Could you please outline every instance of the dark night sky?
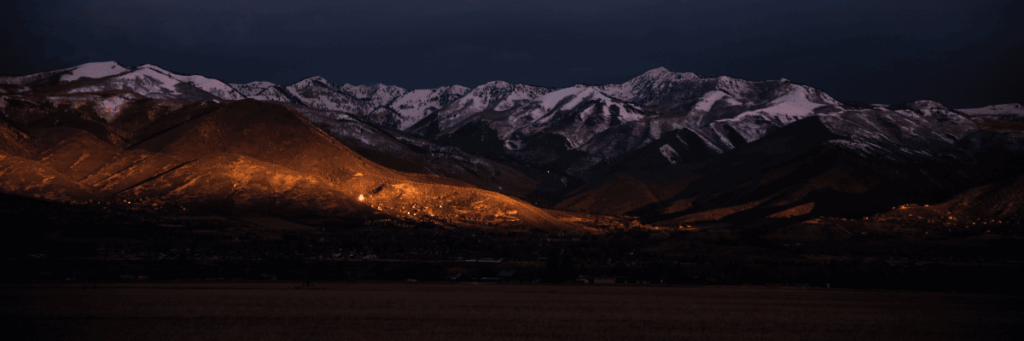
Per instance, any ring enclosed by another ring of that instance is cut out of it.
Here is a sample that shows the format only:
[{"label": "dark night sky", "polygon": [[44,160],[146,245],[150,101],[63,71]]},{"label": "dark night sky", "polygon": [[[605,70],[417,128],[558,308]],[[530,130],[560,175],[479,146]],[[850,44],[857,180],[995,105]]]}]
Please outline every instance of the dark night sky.
[{"label": "dark night sky", "polygon": [[674,71],[688,71],[707,76],[727,75],[752,80],[784,78],[823,89],[837,98],[872,103],[895,103],[929,98],[957,108],[1024,101],[1024,20],[1024,1],[1002,0],[913,1],[901,0],[863,1],[812,0],[624,1],[477,0],[271,1],[225,1],[210,5],[207,0],[77,0],[73,1],[6,1],[0,8],[0,75],[18,75],[72,66],[91,61],[113,60],[130,67],[151,62],[178,73],[201,74],[234,83],[265,80],[285,85],[318,74],[336,83],[366,84],[379,82],[413,89],[455,84],[472,87],[491,80],[558,87],[577,83],[600,84],[624,81],[660,65]]}]

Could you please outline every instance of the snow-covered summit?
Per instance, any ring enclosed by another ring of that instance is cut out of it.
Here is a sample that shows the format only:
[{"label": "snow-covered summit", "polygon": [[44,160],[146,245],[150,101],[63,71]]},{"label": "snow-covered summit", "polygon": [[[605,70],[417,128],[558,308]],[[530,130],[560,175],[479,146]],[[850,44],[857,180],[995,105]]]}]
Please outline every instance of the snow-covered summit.
[{"label": "snow-covered summit", "polygon": [[298,88],[305,88],[313,86],[317,86],[331,88],[336,90],[338,87],[323,77],[319,76],[313,76],[301,80],[289,86],[289,88],[295,87]]},{"label": "snow-covered summit", "polygon": [[513,84],[503,81],[490,81],[474,88],[467,93],[464,97],[453,103],[449,110],[445,110],[442,115],[447,116],[460,116],[460,113],[469,111],[474,112],[479,112],[493,107],[499,101],[505,98],[512,90]]},{"label": "snow-covered summit", "polygon": [[37,73],[23,76],[5,77],[0,77],[0,84],[19,85],[23,86],[34,82],[43,81],[59,76],[58,81],[62,83],[66,83],[85,78],[90,78],[95,79],[107,77],[123,73],[129,70],[115,62],[111,61],[105,62],[91,62],[68,68]]},{"label": "snow-covered summit", "polygon": [[487,82],[472,89],[461,98],[439,111],[438,118],[442,122],[438,125],[443,129],[457,125],[470,115],[482,112],[487,110],[504,111],[527,104],[550,91],[550,89],[541,87],[521,84],[514,84],[500,80]]},{"label": "snow-covered summit", "polygon": [[[0,77],[5,92],[10,93],[18,86],[35,88],[60,81],[70,83],[71,92],[97,92],[109,89],[125,89],[152,98],[192,100],[251,99],[291,104],[337,119],[356,120],[456,145],[468,151],[483,145],[488,153],[498,150],[510,158],[579,175],[594,165],[611,162],[639,150],[653,150],[670,163],[696,159],[687,154],[718,154],[750,143],[795,122],[807,119],[821,120],[833,133],[850,137],[852,146],[920,146],[936,141],[948,144],[962,137],[977,120],[969,115],[1005,120],[1024,119],[1024,109],[1017,103],[954,111],[935,101],[918,101],[895,105],[859,106],[842,104],[821,90],[784,79],[753,81],[727,76],[702,77],[690,72],[674,72],[663,67],[651,69],[623,83],[595,86],[579,84],[561,88],[540,87],[495,80],[470,88],[457,85],[411,91],[391,84],[337,85],[320,76],[308,77],[286,87],[269,82],[229,84],[204,76],[175,74],[151,63],[128,69],[113,62],[100,62],[21,77]],[[880,130],[900,133],[893,135],[871,135]],[[900,121],[898,130],[883,125]]]},{"label": "snow-covered summit", "polygon": [[[409,91],[393,85],[376,84],[368,86],[364,85],[355,86],[347,83],[341,86],[332,83],[320,76],[316,76],[307,78],[288,86],[287,91],[304,105],[317,109],[338,111],[363,117],[379,108],[385,108],[391,103]],[[395,120],[386,120],[390,122]]]},{"label": "snow-covered summit", "polygon": [[344,113],[362,115],[366,113],[363,103],[344,90],[340,87],[320,76],[314,76],[302,80],[286,87],[287,92],[293,97],[305,105],[312,108],[324,110],[339,111]]},{"label": "snow-covered summit", "polygon": [[[482,140],[474,142],[503,146],[508,153],[534,159],[524,160],[541,164],[557,160],[545,156],[556,150],[567,150],[585,155],[563,170],[573,173],[602,162],[606,162],[668,136],[685,135],[688,141],[702,146],[689,149],[720,153],[756,140],[781,127],[817,114],[844,111],[845,106],[821,90],[785,80],[750,81],[728,76],[705,78],[689,72],[673,72],[663,67],[650,70],[623,83],[598,86],[578,85],[552,89],[493,81],[474,88],[461,98],[440,110],[437,115],[423,118],[437,121],[417,124],[406,130],[433,138],[458,140],[453,135],[480,134]],[[498,141],[486,142],[489,137],[495,134]]]},{"label": "snow-covered summit", "polygon": [[245,98],[244,96],[231,86],[219,80],[199,75],[187,75],[177,74],[166,70],[158,66],[150,64],[145,64],[135,68],[119,78],[140,80],[138,79],[148,78],[159,82],[162,92],[167,92],[174,93],[178,92],[177,87],[179,83],[184,83],[200,89],[218,98],[228,100],[239,100]]},{"label": "snow-covered summit", "polygon": [[115,62],[98,62],[80,65],[69,69],[61,70],[60,82],[73,82],[84,78],[103,79],[99,82],[93,82],[80,84],[69,91],[73,93],[94,92],[115,89],[132,91],[144,96],[168,99],[213,99],[236,100],[246,98],[232,86],[218,80],[199,75],[184,75],[173,73],[153,64],[146,64],[131,68],[125,68]]},{"label": "snow-covered summit", "polygon": [[637,84],[649,82],[668,81],[676,81],[698,79],[701,77],[691,72],[673,72],[663,67],[660,67],[647,71],[625,83]]},{"label": "snow-covered summit", "polygon": [[605,85],[600,87],[604,93],[619,100],[635,102],[642,102],[648,99],[654,93],[672,88],[679,83],[691,82],[702,78],[693,73],[689,72],[685,72],[681,73],[673,72],[663,67],[659,67],[648,71],[621,84],[613,84]]},{"label": "snow-covered summit", "polygon": [[84,64],[71,68],[69,73],[65,74],[60,77],[60,82],[69,82],[84,78],[91,78],[95,79],[107,77],[123,73],[129,70],[128,69],[113,61],[108,61],[106,62],[94,62]]},{"label": "snow-covered summit", "polygon": [[409,128],[417,122],[464,96],[470,89],[466,87],[458,85],[446,86],[433,89],[418,89],[409,91],[392,101],[390,107],[400,116],[398,129],[405,130]]},{"label": "snow-covered summit", "polygon": [[652,69],[645,72],[639,77],[643,77],[654,78],[659,78],[665,75],[668,75],[672,73],[671,71],[664,67],[657,67],[659,68]]}]

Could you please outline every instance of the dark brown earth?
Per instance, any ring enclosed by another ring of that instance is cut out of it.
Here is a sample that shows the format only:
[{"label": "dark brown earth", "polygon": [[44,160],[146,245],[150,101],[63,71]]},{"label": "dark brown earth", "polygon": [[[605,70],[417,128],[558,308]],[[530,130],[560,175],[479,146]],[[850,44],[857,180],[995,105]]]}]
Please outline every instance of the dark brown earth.
[{"label": "dark brown earth", "polygon": [[759,287],[572,286],[474,284],[356,284],[322,283],[314,290],[295,290],[300,283],[260,284],[167,284],[101,285],[96,289],[73,286],[0,287],[0,314],[4,319],[6,340],[406,340],[674,340],[697,339],[734,340],[1015,340],[1021,334],[1024,303],[1020,297],[969,294],[811,289],[774,289]]}]

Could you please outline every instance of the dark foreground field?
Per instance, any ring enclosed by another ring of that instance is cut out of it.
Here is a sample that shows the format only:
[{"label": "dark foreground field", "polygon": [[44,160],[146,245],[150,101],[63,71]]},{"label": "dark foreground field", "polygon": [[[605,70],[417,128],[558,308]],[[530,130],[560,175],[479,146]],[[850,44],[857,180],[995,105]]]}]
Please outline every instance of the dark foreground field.
[{"label": "dark foreground field", "polygon": [[295,290],[297,283],[257,284],[162,284],[100,285],[97,290],[73,286],[11,286],[0,288],[0,312],[7,340],[545,340],[674,340],[699,339],[758,340],[933,340],[954,339],[987,340],[1013,339],[1024,332],[1021,297],[971,294],[736,287],[578,286],[463,284],[324,284],[316,290]]}]

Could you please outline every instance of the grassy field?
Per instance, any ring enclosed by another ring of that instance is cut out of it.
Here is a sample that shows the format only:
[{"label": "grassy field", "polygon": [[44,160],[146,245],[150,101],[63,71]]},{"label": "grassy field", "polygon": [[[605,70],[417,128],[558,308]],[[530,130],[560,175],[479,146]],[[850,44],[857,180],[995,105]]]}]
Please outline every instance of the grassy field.
[{"label": "grassy field", "polygon": [[98,289],[83,290],[81,286],[0,286],[0,319],[5,321],[4,339],[11,340],[675,340],[698,339],[754,340],[1001,340],[1024,334],[1024,298],[955,293],[784,289],[747,287],[573,286],[536,285],[375,283],[323,283],[315,290],[296,290],[297,283],[252,284],[142,283],[99,285]]}]

